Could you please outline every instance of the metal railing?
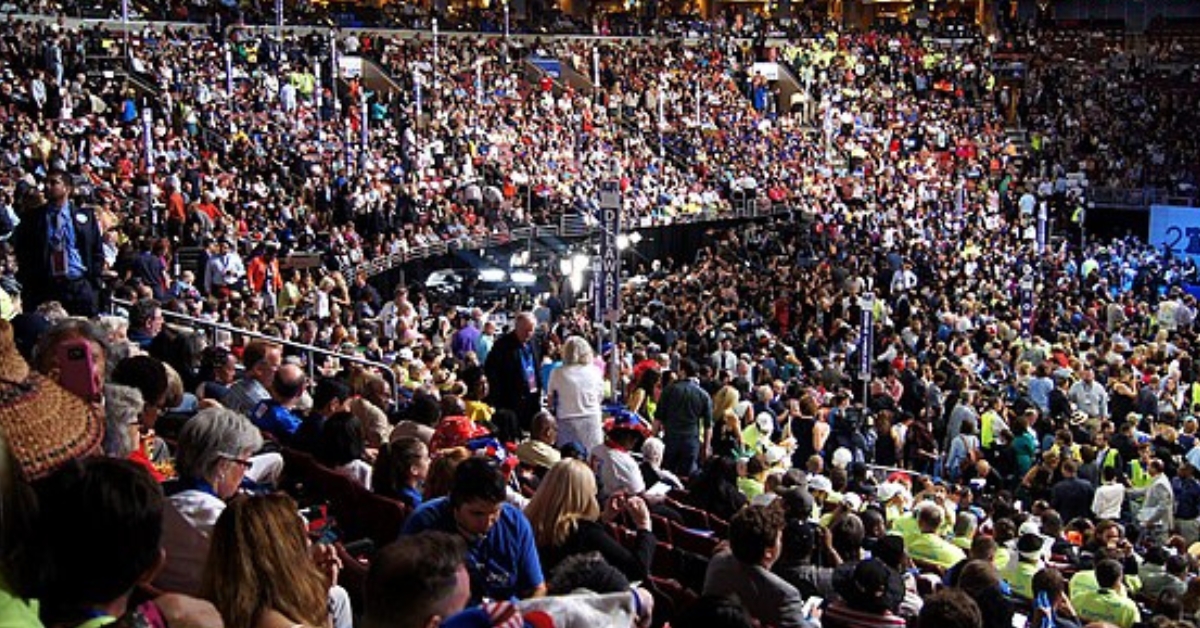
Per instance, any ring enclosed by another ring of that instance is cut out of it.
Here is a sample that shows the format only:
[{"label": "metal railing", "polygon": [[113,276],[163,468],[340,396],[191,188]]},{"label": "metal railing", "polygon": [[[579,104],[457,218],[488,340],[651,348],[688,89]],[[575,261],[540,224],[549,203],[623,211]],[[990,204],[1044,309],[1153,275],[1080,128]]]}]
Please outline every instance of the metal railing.
[{"label": "metal railing", "polygon": [[[263,340],[309,353],[333,358],[343,361],[374,368],[383,373],[392,385],[393,401],[398,401],[400,396],[399,379],[389,365],[346,354],[313,345],[287,340],[279,337],[252,331],[228,324],[206,320],[163,309],[162,314],[168,320],[194,328],[200,328],[210,333],[209,339],[214,346],[218,343],[217,332],[222,331],[254,339]],[[310,383],[315,381],[316,369],[314,360],[310,359],[306,361]],[[132,302],[112,297],[111,302],[114,307],[129,308],[133,306]]]},{"label": "metal railing", "polygon": [[1165,188],[1153,187],[1137,188],[1095,187],[1088,190],[1088,201],[1095,207],[1117,209],[1147,209],[1152,205],[1170,205],[1192,207],[1200,207],[1200,191],[1194,191],[1190,194],[1177,193]]},{"label": "metal railing", "polygon": [[[446,254],[453,251],[472,249],[483,249],[510,244],[524,244],[535,238],[558,238],[566,240],[583,239],[599,233],[599,228],[582,213],[561,214],[556,224],[518,227],[481,236],[459,238],[422,244],[400,252],[379,256],[352,266],[349,270],[349,277],[361,272],[370,277],[389,271],[409,262]],[[760,194],[757,198],[732,200],[730,208],[723,210],[704,208],[694,213],[643,216],[627,222],[628,229],[647,228],[728,220],[760,219],[791,213],[801,208],[784,203],[775,203]]]}]

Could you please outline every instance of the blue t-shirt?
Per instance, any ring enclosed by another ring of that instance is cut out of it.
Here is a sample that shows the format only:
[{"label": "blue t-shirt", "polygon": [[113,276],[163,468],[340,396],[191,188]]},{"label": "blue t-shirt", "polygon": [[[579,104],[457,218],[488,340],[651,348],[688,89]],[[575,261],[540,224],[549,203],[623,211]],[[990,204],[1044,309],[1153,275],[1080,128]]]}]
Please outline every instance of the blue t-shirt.
[{"label": "blue t-shirt", "polygon": [[[496,600],[507,600],[529,592],[545,583],[531,526],[525,516],[515,507],[505,502],[497,521],[481,540],[468,544],[467,567],[471,580],[472,604],[478,604],[484,597]],[[422,504],[406,522],[402,535],[408,535],[430,530],[460,534],[448,497],[441,497]]]},{"label": "blue t-shirt", "polygon": [[258,428],[271,434],[280,439],[285,439],[295,434],[302,423],[301,419],[272,399],[260,400],[250,414],[251,422]]}]

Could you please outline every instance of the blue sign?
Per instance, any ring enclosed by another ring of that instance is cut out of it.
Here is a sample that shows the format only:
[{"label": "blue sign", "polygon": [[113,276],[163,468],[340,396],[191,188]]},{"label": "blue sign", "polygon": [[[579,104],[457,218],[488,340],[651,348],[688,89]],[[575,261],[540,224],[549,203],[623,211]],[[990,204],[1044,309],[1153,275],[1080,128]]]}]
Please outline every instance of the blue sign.
[{"label": "blue sign", "polygon": [[1160,205],[1152,205],[1150,209],[1149,242],[1161,251],[1170,250],[1174,255],[1189,256],[1200,265],[1200,212],[1196,208],[1188,207]]},{"label": "blue sign", "polygon": [[869,294],[863,299],[860,325],[861,327],[859,343],[859,369],[863,380],[870,380],[872,375],[871,370],[871,364],[873,360],[873,348],[874,302],[874,296]]},{"label": "blue sign", "polygon": [[561,62],[557,59],[544,57],[532,56],[528,58],[532,64],[540,69],[552,78],[556,80],[561,79],[562,71]]}]

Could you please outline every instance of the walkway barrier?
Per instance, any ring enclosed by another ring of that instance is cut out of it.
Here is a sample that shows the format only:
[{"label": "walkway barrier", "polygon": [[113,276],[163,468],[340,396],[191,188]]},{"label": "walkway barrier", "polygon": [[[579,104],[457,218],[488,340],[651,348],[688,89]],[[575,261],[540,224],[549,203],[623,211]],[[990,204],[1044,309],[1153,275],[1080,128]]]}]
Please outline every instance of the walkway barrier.
[{"label": "walkway barrier", "polygon": [[[283,339],[279,337],[252,331],[227,324],[201,319],[163,309],[162,313],[164,318],[178,325],[192,328],[195,333],[206,333],[211,344],[218,345],[218,332],[271,342],[308,353],[310,357],[317,356],[331,357],[338,360],[376,369],[391,383],[393,400],[398,401],[400,397],[398,377],[386,363],[372,361],[358,356],[348,355],[332,350],[308,344]],[[316,375],[316,360],[307,359],[307,369],[310,382],[315,381]],[[129,308],[133,306],[132,302],[116,298],[110,299],[114,308]]]}]

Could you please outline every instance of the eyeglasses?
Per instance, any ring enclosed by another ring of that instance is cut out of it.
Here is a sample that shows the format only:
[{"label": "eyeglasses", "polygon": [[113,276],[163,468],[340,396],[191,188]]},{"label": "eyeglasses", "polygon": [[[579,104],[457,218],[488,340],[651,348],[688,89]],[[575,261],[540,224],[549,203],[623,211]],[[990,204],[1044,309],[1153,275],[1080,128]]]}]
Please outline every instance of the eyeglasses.
[{"label": "eyeglasses", "polygon": [[241,466],[245,469],[250,469],[253,465],[252,461],[227,454],[219,454],[219,457],[230,462],[232,462]]}]

